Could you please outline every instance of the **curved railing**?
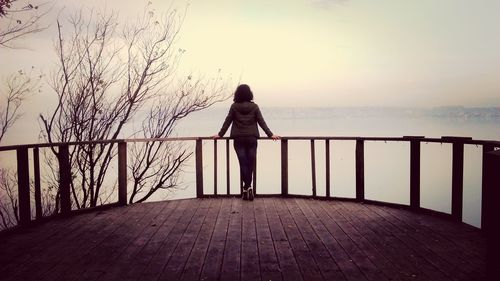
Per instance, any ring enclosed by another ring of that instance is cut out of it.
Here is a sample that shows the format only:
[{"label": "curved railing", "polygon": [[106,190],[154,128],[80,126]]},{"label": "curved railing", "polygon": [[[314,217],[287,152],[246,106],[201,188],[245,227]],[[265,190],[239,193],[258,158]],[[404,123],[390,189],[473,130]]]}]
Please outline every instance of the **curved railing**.
[{"label": "curved railing", "polygon": [[[490,160],[496,148],[500,148],[500,142],[489,140],[475,140],[471,138],[458,137],[427,138],[419,136],[389,137],[365,137],[291,136],[281,138],[281,193],[272,195],[287,196],[308,196],[310,195],[289,194],[288,183],[288,144],[292,141],[310,141],[312,192],[312,198],[339,199],[349,199],[331,196],[330,179],[330,141],[355,141],[355,200],[361,202],[368,202],[390,204],[386,202],[378,202],[365,199],[365,166],[364,145],[366,141],[401,142],[410,143],[410,203],[408,207],[414,210],[427,210],[420,205],[420,165],[421,158],[420,151],[421,143],[447,143],[452,144],[452,193],[451,216],[454,220],[462,221],[464,161],[464,145],[468,144],[482,146],[483,159],[481,220],[483,230],[488,223],[488,219],[491,213],[488,199],[495,191],[488,190],[488,186],[496,185],[495,175],[500,173],[499,166],[494,160]],[[30,191],[29,160],[29,149],[33,154],[33,164],[34,197],[36,220],[42,219],[39,148],[58,147],[59,175],[60,213],[64,215],[72,214],[83,210],[71,210],[71,197],[70,193],[71,171],[69,160],[69,146],[95,144],[117,145],[118,153],[118,201],[102,207],[118,206],[127,204],[127,144],[132,143],[160,141],[161,142],[172,141],[195,142],[196,197],[235,195],[230,193],[230,138],[221,138],[216,140],[206,137],[186,137],[182,138],[138,139],[123,139],[80,142],[32,144],[1,146],[0,151],[16,151],[17,159],[18,192],[19,212],[19,222],[21,226],[32,223]],[[214,170],[214,189],[212,194],[204,194],[203,160],[203,142],[214,142],[213,160]],[[316,145],[322,141],[325,145],[325,174],[326,192],[325,196],[318,196],[316,189]],[[218,142],[225,142],[227,188],[225,194],[219,194],[217,186]],[[255,184],[257,175],[253,174]],[[256,185],[255,192],[259,195]],[[270,138],[261,138],[262,141]]]}]

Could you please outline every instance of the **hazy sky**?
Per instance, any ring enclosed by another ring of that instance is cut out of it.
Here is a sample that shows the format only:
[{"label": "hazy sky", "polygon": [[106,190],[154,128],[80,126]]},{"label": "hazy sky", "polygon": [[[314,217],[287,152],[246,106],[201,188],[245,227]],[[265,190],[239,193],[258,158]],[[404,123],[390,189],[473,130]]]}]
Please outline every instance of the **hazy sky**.
[{"label": "hazy sky", "polygon": [[[219,69],[253,88],[256,102],[270,106],[432,106],[455,105],[478,106],[500,106],[500,1],[492,0],[307,0],[190,0],[178,47],[186,50],[181,70],[210,75]],[[56,56],[52,48],[56,13],[63,15],[81,7],[93,7],[116,11],[124,18],[133,16],[145,6],[144,1],[99,0],[89,1],[63,0],[55,2],[52,15],[45,20],[52,24],[51,28],[17,44],[31,50],[16,50],[0,49],[0,75],[33,65],[47,73],[52,69]],[[172,1],[151,1],[157,13],[165,11]],[[33,99],[36,104],[52,94],[47,88]],[[184,9],[188,1],[174,1],[174,6]]]}]

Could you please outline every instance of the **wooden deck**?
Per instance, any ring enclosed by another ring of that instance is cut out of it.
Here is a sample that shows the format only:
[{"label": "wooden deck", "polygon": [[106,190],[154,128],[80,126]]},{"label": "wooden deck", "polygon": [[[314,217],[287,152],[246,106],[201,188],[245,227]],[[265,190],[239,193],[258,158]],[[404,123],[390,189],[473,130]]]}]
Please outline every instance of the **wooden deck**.
[{"label": "wooden deck", "polygon": [[0,239],[0,280],[485,280],[485,241],[478,229],[439,218],[389,207],[349,202],[290,198],[257,198],[252,202],[234,198],[214,198],[180,200],[140,204],[84,214],[64,219],[56,219]]}]

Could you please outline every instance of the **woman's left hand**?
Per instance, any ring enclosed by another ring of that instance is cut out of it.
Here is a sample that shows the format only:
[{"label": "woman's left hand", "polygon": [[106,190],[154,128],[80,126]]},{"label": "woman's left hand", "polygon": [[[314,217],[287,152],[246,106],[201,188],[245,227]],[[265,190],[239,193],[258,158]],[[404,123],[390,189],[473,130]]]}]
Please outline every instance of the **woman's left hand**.
[{"label": "woman's left hand", "polygon": [[271,138],[274,142],[275,141],[281,139],[281,137],[277,135],[272,135]]}]

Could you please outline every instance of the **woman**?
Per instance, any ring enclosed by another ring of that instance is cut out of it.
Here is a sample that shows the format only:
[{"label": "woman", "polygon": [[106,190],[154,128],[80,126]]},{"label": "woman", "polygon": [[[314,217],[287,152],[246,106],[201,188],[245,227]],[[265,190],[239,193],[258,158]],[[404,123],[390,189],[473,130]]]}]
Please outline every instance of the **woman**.
[{"label": "woman", "polygon": [[237,88],[234,94],[234,102],[231,106],[228,114],[219,133],[212,138],[223,137],[232,122],[230,137],[234,139],[234,148],[238,157],[243,185],[243,199],[253,199],[252,178],[254,171],[257,147],[257,140],[259,137],[259,131],[257,125],[258,123],[266,134],[274,140],[278,140],[280,137],[273,134],[266,124],[258,106],[253,101],[253,94],[249,86],[245,84],[241,84]]}]

